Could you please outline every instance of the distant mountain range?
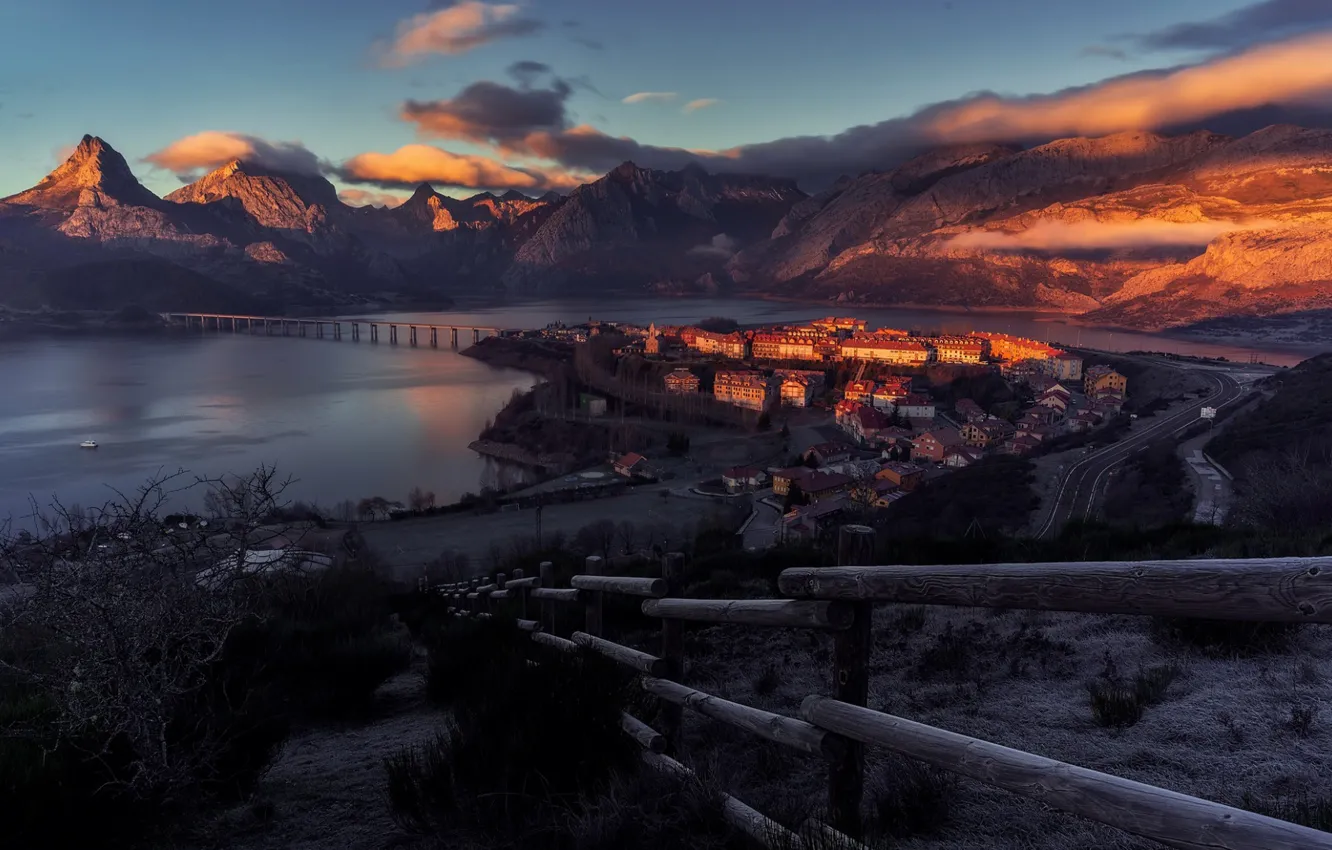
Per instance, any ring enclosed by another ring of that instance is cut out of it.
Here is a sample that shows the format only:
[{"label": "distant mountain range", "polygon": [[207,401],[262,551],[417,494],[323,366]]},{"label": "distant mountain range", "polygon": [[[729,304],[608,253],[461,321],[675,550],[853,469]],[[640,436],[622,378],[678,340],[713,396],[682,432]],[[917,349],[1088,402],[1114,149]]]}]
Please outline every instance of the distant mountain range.
[{"label": "distant mountain range", "polygon": [[122,156],[100,139],[86,135],[67,161],[29,191],[0,200],[0,300],[17,306],[116,307],[132,302],[156,309],[258,309],[285,305],[336,306],[388,292],[423,298],[469,293],[747,293],[847,303],[1057,309],[1103,323],[1149,328],[1185,325],[1208,318],[1269,315],[1332,307],[1332,132],[1276,125],[1239,139],[1201,132],[1171,138],[1144,132],[1060,140],[1026,150],[996,144],[943,148],[887,171],[842,178],[825,191],[806,196],[792,181],[755,175],[711,174],[696,166],[665,173],[626,163],[565,195],[479,194],[460,201],[423,185],[398,208],[348,207],[325,177],[274,171],[257,163],[233,161],[160,199],[140,184]]}]

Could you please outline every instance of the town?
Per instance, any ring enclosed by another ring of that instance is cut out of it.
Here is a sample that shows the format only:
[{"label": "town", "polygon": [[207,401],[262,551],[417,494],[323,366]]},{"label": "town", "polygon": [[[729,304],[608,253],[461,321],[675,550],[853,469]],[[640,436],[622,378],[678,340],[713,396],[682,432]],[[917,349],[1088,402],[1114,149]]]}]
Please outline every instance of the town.
[{"label": "town", "polygon": [[[569,344],[585,351],[601,340],[613,363],[603,371],[634,380],[591,382],[598,388],[663,411],[700,411],[716,422],[726,418],[754,433],[798,430],[812,437],[777,463],[728,467],[712,485],[729,496],[748,492],[783,515],[773,535],[775,544],[814,538],[849,517],[891,509],[895,501],[937,479],[993,455],[1036,455],[1067,435],[1086,434],[1124,419],[1129,378],[1105,364],[1085,365],[1083,356],[1040,341],[998,333],[933,334],[890,328],[870,329],[861,318],[830,317],[800,324],[741,329],[724,319],[705,320],[698,326],[642,326],[593,320],[574,326],[557,323],[536,331],[508,331],[502,335]],[[662,465],[636,450],[613,457],[610,469],[621,479],[654,480]],[[585,394],[578,403],[591,416],[605,415],[606,399]]]}]

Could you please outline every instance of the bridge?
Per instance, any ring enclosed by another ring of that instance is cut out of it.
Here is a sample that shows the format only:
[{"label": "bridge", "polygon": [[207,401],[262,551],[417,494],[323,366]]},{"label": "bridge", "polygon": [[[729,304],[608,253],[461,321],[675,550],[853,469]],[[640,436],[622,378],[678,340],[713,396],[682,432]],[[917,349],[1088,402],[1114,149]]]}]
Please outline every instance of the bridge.
[{"label": "bridge", "polygon": [[450,325],[340,317],[297,317],[204,313],[161,313],[161,317],[168,322],[182,324],[187,328],[198,327],[201,332],[211,330],[254,335],[328,338],[339,341],[344,338],[344,326],[349,327],[351,341],[361,341],[361,325],[367,326],[369,342],[379,343],[381,328],[388,328],[387,342],[391,345],[399,345],[399,328],[407,330],[405,342],[412,347],[427,342],[432,348],[438,348],[441,331],[447,332],[449,345],[456,349],[459,343],[459,332],[471,331],[471,342],[476,343],[486,336],[501,336],[501,328],[475,325]]}]

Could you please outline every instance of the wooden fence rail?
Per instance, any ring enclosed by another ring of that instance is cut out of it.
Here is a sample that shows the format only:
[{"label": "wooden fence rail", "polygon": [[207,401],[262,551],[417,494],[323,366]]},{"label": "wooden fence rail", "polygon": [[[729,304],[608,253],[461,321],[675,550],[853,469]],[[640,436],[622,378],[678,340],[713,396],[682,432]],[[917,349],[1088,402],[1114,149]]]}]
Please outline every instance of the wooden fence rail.
[{"label": "wooden fence rail", "polygon": [[[659,731],[625,713],[620,729],[643,747],[647,764],[685,777],[694,774],[669,755],[679,749],[684,708],[827,761],[829,824],[812,819],[795,833],[728,795],[722,800],[725,819],[772,850],[843,847],[860,850],[865,745],[880,746],[1062,810],[1185,850],[1332,850],[1332,834],[1318,831],[867,709],[872,603],[885,602],[1283,622],[1332,622],[1332,558],[935,566],[873,566],[874,533],[864,526],[844,526],[838,536],[838,567],[787,569],[778,578],[783,599],[707,600],[681,598],[684,560],[678,552],[662,557],[660,579],[602,575],[604,560],[591,556],[568,588],[555,588],[553,564],[542,563],[539,576],[479,578],[435,588],[451,598],[453,615],[513,619],[536,643],[564,652],[593,651],[643,674],[642,688],[660,699]],[[683,625],[687,621],[761,627],[801,628],[829,632],[833,641],[833,696],[811,695],[794,718],[737,703],[684,685]],[[660,656],[625,646],[602,637],[604,594],[644,597],[642,612],[661,621]],[[581,604],[585,628],[565,637],[554,634],[555,608],[561,604]],[[527,618],[531,599],[541,604],[538,619]]]},{"label": "wooden fence rail", "polygon": [[964,606],[1280,622],[1332,623],[1332,557],[1270,559],[962,565],[956,566],[887,566],[786,569],[778,577],[782,594],[807,598]]}]

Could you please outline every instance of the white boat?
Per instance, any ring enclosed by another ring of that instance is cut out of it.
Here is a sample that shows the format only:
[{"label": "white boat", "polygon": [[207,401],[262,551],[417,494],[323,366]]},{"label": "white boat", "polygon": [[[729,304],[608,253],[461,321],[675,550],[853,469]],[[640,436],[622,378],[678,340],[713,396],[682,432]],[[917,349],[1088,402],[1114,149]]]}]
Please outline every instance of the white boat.
[{"label": "white boat", "polygon": [[98,448],[98,443],[93,440],[89,439],[83,441],[79,444],[81,448],[90,449],[94,449]]}]

